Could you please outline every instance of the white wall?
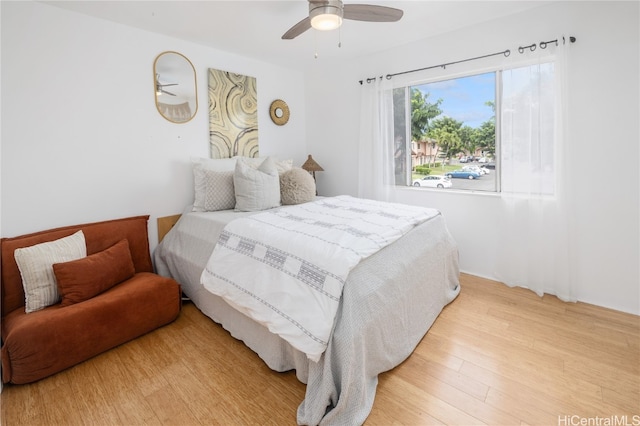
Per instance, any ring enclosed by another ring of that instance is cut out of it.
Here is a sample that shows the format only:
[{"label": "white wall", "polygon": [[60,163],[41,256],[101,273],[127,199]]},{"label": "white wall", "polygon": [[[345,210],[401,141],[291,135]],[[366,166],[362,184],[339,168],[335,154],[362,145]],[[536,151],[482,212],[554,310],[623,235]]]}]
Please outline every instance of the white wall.
[{"label": "white wall", "polygon": [[[233,54],[100,20],[39,3],[2,1],[1,7],[1,79],[0,236],[12,236],[57,226],[149,213],[151,247],[156,247],[156,217],[178,213],[192,201],[192,179],[189,157],[208,155],[207,68],[218,68],[257,77],[261,154],[290,158],[300,165],[310,152],[326,171],[316,174],[321,195],[357,193],[360,78],[403,71],[514,47],[562,33],[578,37],[574,50],[574,72],[571,78],[572,139],[579,142],[571,161],[575,170],[592,165],[600,151],[613,165],[610,174],[596,180],[586,170],[573,179],[575,239],[571,248],[576,258],[574,275],[582,301],[640,314],[639,239],[639,189],[638,2],[561,2],[506,19],[411,44],[400,49],[346,63],[318,63],[304,74]],[[398,192],[398,201],[440,208],[460,248],[462,271],[492,278],[496,257],[495,236],[501,211],[495,196],[434,192],[408,188]],[[163,120],[154,107],[152,66],[155,56],[166,49],[181,52],[195,64],[198,80],[199,112],[193,121],[179,125]],[[268,106],[276,98],[287,100],[292,112],[289,124],[280,128],[269,121]]]},{"label": "white wall", "polygon": [[[35,2],[1,2],[2,44],[1,215],[0,234],[7,237],[54,227],[141,214],[150,214],[150,242],[153,250],[157,242],[156,218],[181,212],[193,199],[193,185],[190,158],[194,156],[208,157],[208,131],[207,68],[215,68],[257,77],[260,154],[292,159],[299,165],[306,160],[304,82],[302,73],[191,43],[135,29]],[[179,51],[192,61],[197,73],[199,107],[196,117],[186,124],[174,124],[162,118],[155,109],[153,63],[157,54],[168,50]],[[292,111],[287,126],[275,126],[267,114],[270,103],[277,98],[286,100]]]},{"label": "white wall", "polygon": [[[326,171],[318,175],[319,190],[326,195],[345,193],[356,195],[357,185],[360,79],[424,67],[498,51],[554,38],[559,34],[574,35],[578,42],[572,46],[572,71],[569,88],[572,150],[569,167],[576,171],[570,183],[576,213],[572,223],[574,235],[570,248],[574,259],[572,272],[579,300],[640,315],[639,238],[639,73],[639,10],[637,2],[588,2],[559,2],[518,15],[411,44],[402,48],[347,63],[335,63],[315,70],[306,82],[309,99],[307,115],[320,120],[308,119],[307,131],[311,151]],[[452,193],[407,188],[397,191],[397,201],[439,208],[447,219],[448,225],[459,245],[462,271],[493,279],[496,260],[496,236],[502,212],[498,196]]]}]

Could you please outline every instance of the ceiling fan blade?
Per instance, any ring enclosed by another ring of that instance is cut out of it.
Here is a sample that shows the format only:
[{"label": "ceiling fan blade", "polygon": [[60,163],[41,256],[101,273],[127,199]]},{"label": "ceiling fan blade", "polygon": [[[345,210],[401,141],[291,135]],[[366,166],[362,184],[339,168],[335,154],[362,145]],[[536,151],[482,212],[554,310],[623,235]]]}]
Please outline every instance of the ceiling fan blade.
[{"label": "ceiling fan blade", "polygon": [[344,19],[373,22],[394,22],[400,20],[403,15],[403,11],[399,9],[383,6],[360,4],[349,4],[344,5],[343,14]]},{"label": "ceiling fan blade", "polygon": [[179,84],[177,83],[164,83],[166,84],[160,83],[160,74],[158,73],[156,73],[156,86],[159,88],[161,88],[169,86],[174,86]]},{"label": "ceiling fan blade", "polygon": [[311,22],[309,17],[306,17],[296,24],[285,33],[282,37],[282,39],[292,39],[298,36],[304,32],[311,28]]},{"label": "ceiling fan blade", "polygon": [[161,92],[168,95],[172,96],[176,96],[176,94],[169,92],[163,89],[161,89]]}]

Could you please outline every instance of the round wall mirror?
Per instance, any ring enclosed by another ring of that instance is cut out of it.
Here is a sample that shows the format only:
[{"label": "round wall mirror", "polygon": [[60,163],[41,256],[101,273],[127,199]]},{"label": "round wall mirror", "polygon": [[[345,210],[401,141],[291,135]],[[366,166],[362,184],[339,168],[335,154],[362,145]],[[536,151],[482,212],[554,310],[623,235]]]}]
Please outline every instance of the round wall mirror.
[{"label": "round wall mirror", "polygon": [[154,85],[156,106],[159,113],[166,119],[175,123],[184,123],[190,121],[196,114],[198,107],[196,81],[196,72],[191,62],[182,54],[171,51],[167,51],[158,55],[154,62]]},{"label": "round wall mirror", "polygon": [[288,122],[290,113],[289,108],[285,101],[279,99],[272,102],[270,106],[270,116],[273,122],[277,125],[283,125]]}]

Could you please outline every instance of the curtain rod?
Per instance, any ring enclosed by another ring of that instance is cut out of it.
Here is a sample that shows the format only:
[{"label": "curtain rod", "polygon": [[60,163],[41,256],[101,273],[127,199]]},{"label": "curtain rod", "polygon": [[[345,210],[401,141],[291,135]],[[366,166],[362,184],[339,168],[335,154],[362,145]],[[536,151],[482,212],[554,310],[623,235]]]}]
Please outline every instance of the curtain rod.
[{"label": "curtain rod", "polygon": [[[508,49],[503,51],[484,55],[460,60],[427,67],[406,71],[385,75],[386,79],[390,80],[392,77],[405,74],[421,71],[437,68],[446,68],[447,66],[467,62],[486,58],[500,55],[504,55],[506,57],[510,56],[511,51]],[[558,45],[558,40],[543,41],[536,45],[536,43],[526,46],[520,46],[517,51],[522,54],[528,49],[533,52],[538,46],[542,49],[546,49],[547,45],[554,43]],[[361,85],[365,82],[370,83],[378,78],[382,79],[383,75],[379,77],[370,77],[365,80],[358,80]],[[572,43],[576,42],[576,37],[570,36],[568,40]],[[563,35],[562,40],[563,44],[567,43]]]}]

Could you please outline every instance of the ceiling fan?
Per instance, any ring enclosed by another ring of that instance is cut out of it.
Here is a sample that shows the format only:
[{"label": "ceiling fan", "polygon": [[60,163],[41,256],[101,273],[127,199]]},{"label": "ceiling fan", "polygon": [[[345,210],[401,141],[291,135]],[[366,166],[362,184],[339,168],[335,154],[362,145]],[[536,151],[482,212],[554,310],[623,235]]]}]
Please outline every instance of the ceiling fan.
[{"label": "ceiling fan", "polygon": [[165,90],[164,87],[175,86],[179,84],[177,83],[170,83],[164,84],[160,83],[160,74],[156,74],[156,93],[157,95],[166,94],[172,96],[176,96],[176,94],[170,92]]},{"label": "ceiling fan", "polygon": [[287,31],[282,37],[282,39],[292,39],[298,36],[312,27],[319,30],[330,30],[335,29],[341,26],[343,18],[351,20],[374,22],[394,22],[400,20],[403,15],[403,11],[399,9],[383,6],[364,4],[350,4],[344,5],[341,0],[308,0],[309,4],[309,16],[300,21]]}]

